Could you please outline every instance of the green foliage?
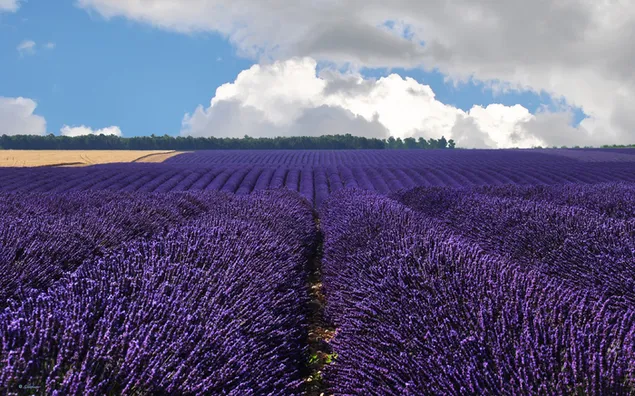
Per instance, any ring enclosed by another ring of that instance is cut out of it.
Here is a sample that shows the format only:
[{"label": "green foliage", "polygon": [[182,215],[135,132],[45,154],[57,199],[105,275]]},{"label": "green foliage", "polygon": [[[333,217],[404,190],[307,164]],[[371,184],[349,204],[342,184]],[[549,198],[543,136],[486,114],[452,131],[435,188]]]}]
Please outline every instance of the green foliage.
[{"label": "green foliage", "polygon": [[414,138],[410,137],[409,138],[405,138],[404,141],[405,148],[410,149],[414,149],[418,148],[417,146],[417,142]]},{"label": "green foliage", "polygon": [[[626,145],[602,145],[601,148],[635,148],[635,144],[628,144]],[[586,149],[586,146],[585,147]]]},{"label": "green foliage", "polygon": [[338,355],[338,354],[334,352],[335,353],[328,354],[326,355],[325,360],[325,364],[330,364],[337,359]]},{"label": "green foliage", "polygon": [[317,363],[319,359],[317,353],[314,353],[310,355],[309,360],[309,364],[313,364]]},{"label": "green foliage", "polygon": [[300,136],[267,138],[254,138],[246,135],[242,138],[190,137],[176,137],[168,135],[158,136],[153,135],[127,138],[108,135],[88,135],[76,137],[58,136],[51,134],[46,136],[26,135],[0,135],[0,147],[4,149],[59,150],[177,150],[181,151],[200,150],[245,149],[324,149],[328,150],[347,149],[451,149],[456,147],[453,140],[446,141],[445,137],[427,140],[421,137],[417,140],[410,138],[405,139],[390,137],[386,140],[353,136],[349,134],[343,135],[325,135],[317,137]]}]

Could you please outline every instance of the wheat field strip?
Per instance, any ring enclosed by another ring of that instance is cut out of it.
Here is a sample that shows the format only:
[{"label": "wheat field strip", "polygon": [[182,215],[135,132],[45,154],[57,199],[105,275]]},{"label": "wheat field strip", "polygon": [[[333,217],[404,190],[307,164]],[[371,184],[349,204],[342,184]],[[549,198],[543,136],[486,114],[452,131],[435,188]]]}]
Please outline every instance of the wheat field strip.
[{"label": "wheat field strip", "polygon": [[0,150],[0,167],[31,167],[54,166],[86,166],[98,164],[123,163],[133,162],[148,163],[159,163],[184,153],[172,150],[76,150]]}]

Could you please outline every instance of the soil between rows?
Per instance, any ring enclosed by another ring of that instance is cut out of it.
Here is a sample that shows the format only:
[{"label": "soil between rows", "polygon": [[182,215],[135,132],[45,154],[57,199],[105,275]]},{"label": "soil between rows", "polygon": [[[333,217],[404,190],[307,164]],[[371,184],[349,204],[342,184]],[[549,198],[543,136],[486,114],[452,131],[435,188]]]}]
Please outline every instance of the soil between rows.
[{"label": "soil between rows", "polygon": [[334,360],[334,354],[329,343],[333,338],[336,331],[332,324],[327,321],[324,314],[324,309],[326,301],[322,288],[322,266],[323,244],[323,235],[320,229],[319,218],[315,217],[318,238],[314,254],[309,263],[309,294],[310,298],[309,309],[309,327],[308,338],[309,348],[308,375],[306,379],[306,395],[311,396],[328,396],[328,384],[322,379],[323,370],[328,364],[332,364]]}]

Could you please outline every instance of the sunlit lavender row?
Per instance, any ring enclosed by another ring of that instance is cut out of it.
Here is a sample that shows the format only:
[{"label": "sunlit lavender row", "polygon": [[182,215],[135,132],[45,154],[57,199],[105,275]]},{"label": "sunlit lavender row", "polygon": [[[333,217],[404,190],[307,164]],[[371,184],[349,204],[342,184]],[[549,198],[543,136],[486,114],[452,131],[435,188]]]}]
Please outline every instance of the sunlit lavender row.
[{"label": "sunlit lavender row", "polygon": [[[171,203],[178,207],[179,199],[205,207],[203,201],[215,209],[200,212],[195,221],[165,224],[166,229],[144,238],[132,239],[104,252],[101,257],[87,257],[76,271],[67,272],[45,292],[12,300],[0,315],[0,389],[17,391],[19,385],[29,384],[44,394],[73,395],[96,394],[171,394],[296,395],[302,392],[306,358],[308,261],[316,240],[313,213],[307,202],[289,191],[255,193],[251,198],[231,197],[221,193],[173,198]],[[162,210],[147,200],[145,210]],[[99,244],[97,235],[85,235],[94,244]]]},{"label": "sunlit lavender row", "polygon": [[558,279],[519,263],[503,251],[482,248],[478,242],[462,235],[442,222],[415,212],[395,201],[369,192],[348,190],[335,193],[322,208],[322,224],[325,239],[323,267],[327,312],[338,327],[332,346],[337,356],[337,362],[327,368],[326,379],[333,394],[404,395],[476,394],[573,394],[614,395],[635,393],[635,311],[630,307],[614,305],[583,288],[568,286]]}]

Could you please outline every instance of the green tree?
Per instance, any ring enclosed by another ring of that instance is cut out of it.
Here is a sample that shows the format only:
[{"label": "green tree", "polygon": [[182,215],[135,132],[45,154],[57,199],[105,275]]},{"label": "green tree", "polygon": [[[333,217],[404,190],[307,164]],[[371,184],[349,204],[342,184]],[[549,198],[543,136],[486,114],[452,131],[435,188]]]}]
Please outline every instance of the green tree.
[{"label": "green tree", "polygon": [[409,138],[405,138],[404,141],[405,148],[410,149],[415,149],[418,147],[417,142],[414,137],[407,137]]},{"label": "green tree", "polygon": [[242,138],[203,137],[159,135],[141,136],[128,138],[109,135],[89,135],[74,137],[50,135],[43,136],[31,135],[0,135],[0,146],[4,149],[16,149],[53,150],[57,149],[72,150],[93,150],[97,149],[108,150],[116,149],[123,150],[207,150],[230,149],[326,149],[330,150],[345,149],[422,149],[437,148],[444,145],[444,137],[439,142],[431,138],[429,142],[420,137],[416,142],[414,138],[396,139],[390,136],[387,140],[354,136],[350,134],[342,135],[325,135],[316,137],[298,136],[292,137],[254,138],[246,135]]}]

